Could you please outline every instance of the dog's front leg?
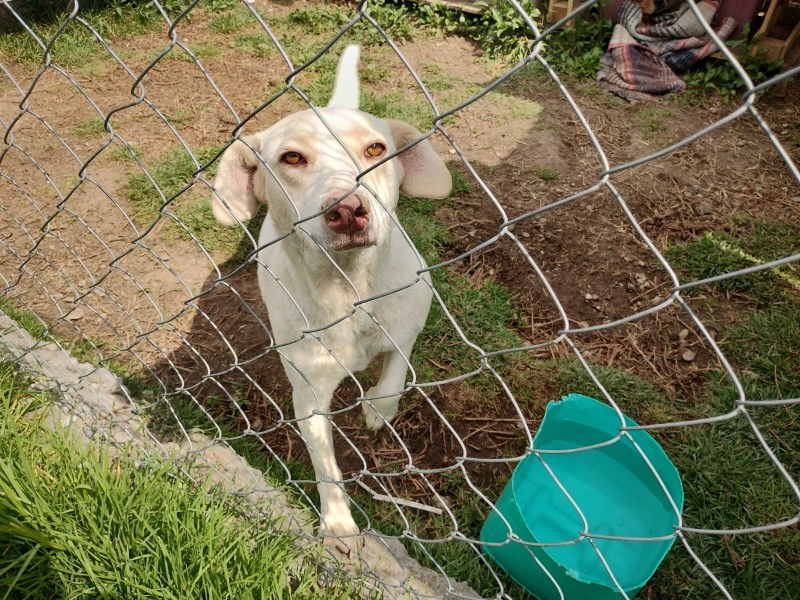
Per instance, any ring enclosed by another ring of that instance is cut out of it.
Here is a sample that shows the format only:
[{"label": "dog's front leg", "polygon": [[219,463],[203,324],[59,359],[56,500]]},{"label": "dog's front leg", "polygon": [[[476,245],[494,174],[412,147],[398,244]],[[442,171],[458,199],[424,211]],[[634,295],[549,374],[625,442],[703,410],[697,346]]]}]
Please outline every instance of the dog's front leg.
[{"label": "dog's front leg", "polygon": [[335,386],[323,386],[331,389],[321,389],[317,386],[312,390],[308,382],[294,382],[293,402],[298,425],[311,457],[320,496],[321,532],[327,545],[335,547],[342,553],[347,554],[358,544],[359,529],[352,517],[348,498],[343,488],[342,475],[335,458],[331,422],[325,414],[329,412],[331,399]]},{"label": "dog's front leg", "polygon": [[411,347],[404,351],[390,351],[385,354],[383,369],[378,383],[367,391],[366,395],[368,399],[361,404],[367,428],[376,431],[386,423],[391,421],[397,414],[401,396],[404,389],[408,366],[407,357],[410,353]]}]

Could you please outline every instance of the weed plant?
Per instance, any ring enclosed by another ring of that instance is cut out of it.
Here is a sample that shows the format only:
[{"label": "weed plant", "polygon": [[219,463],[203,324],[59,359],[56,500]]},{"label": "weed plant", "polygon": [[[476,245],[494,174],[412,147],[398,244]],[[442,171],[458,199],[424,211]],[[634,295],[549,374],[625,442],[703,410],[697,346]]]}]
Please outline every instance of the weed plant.
[{"label": "weed plant", "polygon": [[[696,67],[681,75],[687,84],[687,92],[685,96],[691,101],[697,98],[703,99],[709,93],[718,93],[725,102],[733,101],[745,90],[746,84],[731,64],[725,59],[717,59],[709,58]],[[732,50],[755,86],[762,83],[778,73],[784,61],[769,59],[766,48],[754,51],[754,44],[758,41],[757,37],[751,35],[749,22],[744,27],[741,39],[727,41],[726,45]]]}]

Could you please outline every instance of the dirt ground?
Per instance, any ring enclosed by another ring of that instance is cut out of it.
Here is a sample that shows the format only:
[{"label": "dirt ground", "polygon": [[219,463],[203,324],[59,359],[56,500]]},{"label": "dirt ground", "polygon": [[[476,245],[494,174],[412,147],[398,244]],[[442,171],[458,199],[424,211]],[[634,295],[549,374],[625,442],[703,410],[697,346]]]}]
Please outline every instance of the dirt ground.
[{"label": "dirt ground", "polygon": [[[203,250],[200,243],[169,233],[170,210],[152,227],[131,217],[136,211],[123,192],[136,163],[114,159],[124,147],[117,141],[99,153],[106,136],[82,136],[77,126],[92,116],[109,115],[114,132],[135,148],[148,169],[181,139],[192,149],[224,145],[236,125],[280,88],[288,70],[275,55],[260,59],[236,50],[231,38],[218,43],[221,54],[200,58],[205,73],[191,60],[164,59],[145,70],[157,52],[169,46],[165,31],[110,41],[130,72],[111,58],[78,68],[46,70],[38,79],[21,114],[19,105],[36,72],[3,59],[7,72],[0,76],[0,114],[14,142],[3,157],[2,274],[12,286],[7,299],[29,306],[63,335],[91,340],[105,359],[118,359],[206,403],[214,416],[225,415],[259,433],[280,458],[305,461],[305,448],[286,421],[291,419],[288,390],[275,353],[264,353],[269,335],[252,265],[241,268]],[[615,172],[602,182],[604,167],[625,165],[702,130],[738,108],[713,97],[696,106],[673,99],[633,106],[602,93],[592,82],[566,84],[590,129],[591,136],[557,85],[543,76],[525,74],[500,87],[497,94],[542,105],[538,116],[509,114],[509,104],[490,96],[460,112],[445,129],[496,201],[482,189],[445,137],[437,133],[432,142],[451,167],[472,181],[471,191],[442,206],[435,215],[453,234],[444,258],[462,258],[450,268],[478,285],[488,279],[510,289],[517,312],[514,325],[525,342],[536,345],[558,338],[566,314],[572,328],[592,327],[622,319],[666,300],[671,283],[669,270],[655,260],[649,244],[661,250],[707,231],[728,228],[734,215],[791,223],[800,222],[800,189],[769,139],[749,112],[668,155]],[[445,382],[407,399],[393,428],[374,436],[362,430],[360,410],[349,411],[356,386],[346,383],[338,393],[339,460],[348,475],[364,470],[406,472],[386,482],[399,497],[428,501],[441,476],[407,472],[409,462],[422,471],[451,467],[456,457],[500,458],[519,454],[526,441],[515,406],[503,395],[492,405],[475,405],[463,386]],[[570,338],[587,361],[632,372],[658,384],[673,397],[691,397],[717,360],[686,311],[674,305],[634,322]],[[482,60],[479,46],[459,38],[432,37],[398,44],[418,72],[431,65],[466,86],[485,87],[501,73],[498,64]],[[768,94],[758,99],[757,109],[794,162],[799,163],[800,84],[791,81],[782,96]],[[401,91],[412,99],[419,95],[395,58],[386,78],[367,85],[376,94]],[[301,106],[296,97],[287,94],[246,123],[245,131],[256,131]],[[750,305],[733,295],[703,318],[712,335]],[[191,46],[215,38],[201,16],[178,27],[178,37]],[[564,340],[529,352],[541,360],[573,355]],[[554,390],[543,385],[536,408],[523,416],[533,430]],[[270,17],[310,4],[288,1],[281,3],[257,2]],[[511,462],[488,464],[477,477],[485,483],[510,470]],[[523,216],[500,241],[474,253],[476,246],[500,233],[505,221]],[[206,184],[198,180],[187,193],[209,196]],[[556,202],[597,187],[572,203]]]}]

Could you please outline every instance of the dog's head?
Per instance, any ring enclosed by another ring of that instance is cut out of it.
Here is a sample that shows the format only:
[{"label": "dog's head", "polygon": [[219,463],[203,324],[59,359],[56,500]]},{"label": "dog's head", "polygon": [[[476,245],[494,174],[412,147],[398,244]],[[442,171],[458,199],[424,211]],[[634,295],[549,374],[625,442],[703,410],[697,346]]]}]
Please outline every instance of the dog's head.
[{"label": "dog's head", "polygon": [[404,122],[377,118],[358,110],[357,47],[348,47],[340,61],[333,96],[328,107],[305,111],[288,116],[263,132],[236,140],[224,153],[219,166],[212,206],[215,217],[222,223],[231,225],[252,218],[260,204],[267,203],[270,216],[281,233],[288,232],[295,223],[329,251],[346,250],[383,243],[388,237],[391,213],[395,211],[400,191],[412,196],[440,198],[450,193],[452,182],[447,168],[426,140],[387,161],[397,150],[421,137],[420,132]]}]

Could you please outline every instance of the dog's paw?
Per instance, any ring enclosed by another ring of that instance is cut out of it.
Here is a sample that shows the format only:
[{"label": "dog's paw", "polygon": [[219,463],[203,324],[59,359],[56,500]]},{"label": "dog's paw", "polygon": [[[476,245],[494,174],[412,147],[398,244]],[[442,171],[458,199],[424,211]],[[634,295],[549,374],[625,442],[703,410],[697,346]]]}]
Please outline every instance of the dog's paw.
[{"label": "dog's paw", "polygon": [[360,534],[360,530],[353,520],[351,514],[333,517],[323,518],[320,529],[320,533],[323,537],[323,542],[325,546],[339,555],[346,557],[351,558],[358,552],[363,545],[363,538]]},{"label": "dog's paw", "polygon": [[366,402],[362,403],[362,408],[364,415],[366,428],[372,431],[377,431],[386,423],[380,413]]},{"label": "dog's paw", "polygon": [[356,557],[364,545],[364,540],[363,536],[359,535],[344,537],[340,537],[328,535],[324,535],[323,540],[324,545],[331,553],[335,558],[342,558],[351,559]]},{"label": "dog's paw", "polygon": [[[378,431],[386,422],[390,422],[397,415],[400,396],[399,395],[386,398],[381,398],[362,402],[361,406],[364,415],[366,427],[372,431]],[[374,387],[367,391],[366,397],[377,395]]]}]

